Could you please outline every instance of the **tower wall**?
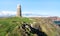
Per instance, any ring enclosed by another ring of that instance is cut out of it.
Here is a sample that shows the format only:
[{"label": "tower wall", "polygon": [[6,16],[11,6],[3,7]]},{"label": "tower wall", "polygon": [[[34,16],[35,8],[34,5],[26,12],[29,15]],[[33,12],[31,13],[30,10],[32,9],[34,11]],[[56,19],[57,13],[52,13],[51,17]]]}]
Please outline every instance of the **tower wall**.
[{"label": "tower wall", "polygon": [[21,10],[21,5],[17,5],[17,12],[16,16],[18,17],[22,17]]}]

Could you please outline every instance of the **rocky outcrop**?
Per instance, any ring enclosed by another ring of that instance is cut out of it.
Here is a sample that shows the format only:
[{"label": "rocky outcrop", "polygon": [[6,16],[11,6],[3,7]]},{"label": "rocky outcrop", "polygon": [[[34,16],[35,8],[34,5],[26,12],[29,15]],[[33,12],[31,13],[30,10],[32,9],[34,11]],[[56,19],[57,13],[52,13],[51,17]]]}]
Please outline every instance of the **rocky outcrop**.
[{"label": "rocky outcrop", "polygon": [[34,26],[33,24],[33,28],[31,25],[27,24],[22,24],[21,28],[22,28],[25,34],[24,36],[31,36],[31,34],[36,34],[38,36],[47,36],[47,34],[41,31],[41,27],[35,24]]}]

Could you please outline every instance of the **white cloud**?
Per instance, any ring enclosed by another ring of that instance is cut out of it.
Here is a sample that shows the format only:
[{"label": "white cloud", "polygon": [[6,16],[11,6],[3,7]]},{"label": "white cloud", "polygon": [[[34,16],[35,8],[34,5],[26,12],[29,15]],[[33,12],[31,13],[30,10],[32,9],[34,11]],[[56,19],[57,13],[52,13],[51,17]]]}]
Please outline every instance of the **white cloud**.
[{"label": "white cloud", "polygon": [[47,13],[48,14],[50,13],[43,12],[45,13],[41,12],[22,12],[23,16],[26,17],[48,17]]},{"label": "white cloud", "polygon": [[3,16],[5,17],[6,16],[11,16],[12,15],[13,16],[17,13],[14,11],[2,11],[0,12],[0,16],[4,17]]},{"label": "white cloud", "polygon": [[[48,13],[38,12],[22,12],[22,16],[25,17],[42,17],[40,16],[44,17],[48,17],[47,16]],[[0,16],[5,16],[3,17],[8,16],[15,16],[16,15],[16,11],[1,11],[0,14]]]}]

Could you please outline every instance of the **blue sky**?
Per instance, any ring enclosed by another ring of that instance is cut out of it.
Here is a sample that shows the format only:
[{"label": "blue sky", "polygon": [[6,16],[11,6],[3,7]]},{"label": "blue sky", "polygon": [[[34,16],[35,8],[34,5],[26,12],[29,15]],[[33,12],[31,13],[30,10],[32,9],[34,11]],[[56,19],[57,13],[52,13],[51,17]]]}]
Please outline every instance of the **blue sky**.
[{"label": "blue sky", "polygon": [[[16,15],[16,10],[17,4],[21,4],[22,8],[22,13],[24,13],[23,15],[28,16],[60,16],[60,0],[0,0],[0,16],[2,16],[2,14],[7,15],[9,14],[10,16],[12,12],[13,12],[12,16],[13,14]],[[7,12],[6,13],[6,11],[7,11]],[[8,12],[9,12],[9,13],[8,14]],[[27,13],[25,13],[25,12],[26,12]]]}]

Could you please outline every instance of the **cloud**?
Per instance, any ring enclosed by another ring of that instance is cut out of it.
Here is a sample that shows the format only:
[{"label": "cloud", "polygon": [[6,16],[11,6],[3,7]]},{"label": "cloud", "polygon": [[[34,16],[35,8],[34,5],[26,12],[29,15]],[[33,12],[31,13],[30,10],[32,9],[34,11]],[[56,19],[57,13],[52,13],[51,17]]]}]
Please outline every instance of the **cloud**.
[{"label": "cloud", "polygon": [[[48,17],[47,14],[49,13],[37,12],[22,12],[22,16],[25,17]],[[16,11],[1,11],[0,13],[0,17],[4,17],[11,16],[16,16]]]},{"label": "cloud", "polygon": [[48,17],[48,13],[49,14],[51,13],[41,12],[22,12],[23,16],[26,17]]},{"label": "cloud", "polygon": [[17,13],[14,11],[1,11],[0,14],[1,17],[13,16]]}]

